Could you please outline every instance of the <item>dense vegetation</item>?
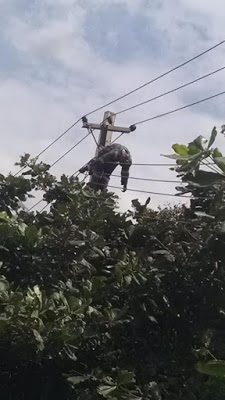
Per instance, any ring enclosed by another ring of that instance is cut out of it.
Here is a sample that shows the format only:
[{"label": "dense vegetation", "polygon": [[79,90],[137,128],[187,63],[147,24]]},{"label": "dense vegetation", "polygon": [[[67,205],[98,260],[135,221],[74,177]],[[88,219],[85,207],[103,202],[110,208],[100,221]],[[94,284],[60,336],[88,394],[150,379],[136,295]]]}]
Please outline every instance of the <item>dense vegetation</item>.
[{"label": "dense vegetation", "polygon": [[[216,135],[215,127],[208,144],[200,137],[187,146],[173,145],[175,153],[171,157],[177,160],[176,172],[186,184],[182,192],[188,192],[199,198],[191,200],[191,208],[181,207],[167,208],[155,211],[148,207],[149,200],[142,206],[137,199],[133,201],[132,210],[122,215],[116,209],[116,197],[111,193],[101,194],[92,192],[77,180],[64,176],[58,181],[49,172],[49,166],[30,159],[27,154],[21,159],[20,166],[26,167],[18,177],[0,175],[0,259],[1,263],[0,292],[0,387],[1,399],[12,400],[28,399],[127,400],[218,400],[225,398],[225,369],[223,361],[225,357],[225,278],[225,204],[224,199],[225,159],[218,150],[212,148]],[[21,205],[35,190],[44,190],[44,200],[51,204],[50,212],[26,212]]]}]

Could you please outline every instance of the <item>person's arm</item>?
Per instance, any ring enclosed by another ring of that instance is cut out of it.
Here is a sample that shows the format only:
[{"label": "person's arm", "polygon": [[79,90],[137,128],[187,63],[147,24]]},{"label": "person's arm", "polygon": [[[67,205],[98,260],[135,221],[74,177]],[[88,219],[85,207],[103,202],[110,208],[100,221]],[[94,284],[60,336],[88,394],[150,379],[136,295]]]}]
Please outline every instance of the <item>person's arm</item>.
[{"label": "person's arm", "polygon": [[84,173],[84,172],[88,171],[91,176],[92,172],[92,165],[96,162],[97,158],[95,157],[93,158],[86,164],[81,168],[79,170],[80,173]]},{"label": "person's arm", "polygon": [[127,189],[127,185],[129,176],[129,169],[131,165],[132,164],[126,164],[128,165],[123,165],[121,171],[121,184],[123,187],[123,191],[124,193]]}]

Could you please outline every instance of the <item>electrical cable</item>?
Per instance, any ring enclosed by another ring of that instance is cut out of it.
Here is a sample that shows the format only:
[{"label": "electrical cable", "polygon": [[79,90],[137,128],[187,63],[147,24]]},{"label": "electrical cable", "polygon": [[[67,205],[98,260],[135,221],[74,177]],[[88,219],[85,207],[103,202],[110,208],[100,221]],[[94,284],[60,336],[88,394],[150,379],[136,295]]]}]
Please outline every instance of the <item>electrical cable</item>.
[{"label": "electrical cable", "polygon": [[51,164],[50,168],[51,168],[55,165],[68,154],[76,147],[82,142],[90,135],[91,135],[91,132],[88,132],[87,135],[86,135],[79,141],[73,146],[68,150],[61,156],[52,164]]},{"label": "electrical cable", "polygon": [[182,85],[163,93],[152,98],[139,103],[130,107],[124,109],[114,114],[117,115],[118,115],[134,109],[141,106],[160,98],[161,98],[167,95],[175,92],[181,89],[189,86],[197,82],[215,74],[225,69],[225,66],[222,67],[209,73],[198,78],[187,83]]},{"label": "electrical cable", "polygon": [[[171,180],[156,179],[152,178],[145,178],[135,177],[129,176],[129,179],[144,181],[158,182],[169,183],[176,183],[180,184],[185,183],[180,180],[175,181]],[[124,176],[122,175],[120,175],[108,173],[104,173],[105,176],[119,177],[120,178]],[[97,171],[94,170],[93,173],[96,173],[94,174],[100,176],[103,174],[101,174]]]},{"label": "electrical cable", "polygon": [[[71,148],[60,157],[52,164],[51,164],[50,168],[55,165],[66,155],[76,147],[92,133],[90,132],[89,131],[87,135],[86,135]],[[43,201],[44,201],[43,199],[39,201],[32,206],[28,211],[31,211],[33,209]],[[78,169],[73,175],[70,176],[72,177],[77,174],[77,178],[80,174],[79,170]]]},{"label": "electrical cable", "polygon": [[[37,159],[51,147],[67,133],[83,119],[81,118],[80,118],[76,121],[68,128],[54,140],[39,153],[35,158]],[[14,177],[18,175],[21,172],[28,166],[26,165],[25,165],[18,171],[14,174]]]},{"label": "electrical cable", "polygon": [[[196,79],[186,83],[182,85],[156,96],[152,98],[146,100],[137,104],[124,109],[116,113],[113,114],[115,115],[119,115],[126,112],[134,109],[141,106],[156,100],[160,98],[164,97],[169,94],[173,93],[181,89],[189,86],[206,78],[224,70],[225,68],[225,66],[211,72]],[[117,141],[125,132],[123,132],[115,138],[112,142],[113,143]],[[108,117],[104,120],[103,119],[102,125],[108,118]],[[96,141],[97,147],[98,145]]]},{"label": "electrical cable", "polygon": [[93,129],[89,128],[90,131],[94,140],[97,147],[98,148],[99,148],[99,144],[98,144],[95,136],[93,132]]},{"label": "electrical cable", "polygon": [[189,104],[173,110],[157,115],[146,119],[141,121],[136,122],[134,125],[139,125],[147,122],[150,121],[163,117],[167,115],[169,115],[179,111],[190,107],[204,102],[209,100],[220,96],[225,94],[225,91],[218,93],[214,95],[208,97],[195,102]]},{"label": "electrical cable", "polygon": [[145,83],[117,98],[103,105],[104,106],[99,107],[85,115],[88,116],[122,99],[138,91],[152,83],[173,72],[197,59],[203,55],[204,55],[214,49],[225,43],[225,40],[222,41],[204,51],[193,57],[184,62],[169,70],[164,73],[163,73],[149,81]]},{"label": "electrical cable", "polygon": [[112,142],[111,144],[112,144],[118,140],[124,133],[123,131],[122,133],[117,136]]},{"label": "electrical cable", "polygon": [[[157,182],[166,183],[172,183],[181,184],[185,184],[185,182],[179,181],[167,180],[159,179],[149,178],[145,178],[135,177],[129,176],[129,179],[143,181]],[[111,176],[115,177],[119,177],[119,178],[123,176],[121,175],[111,174]]]},{"label": "electrical cable", "polygon": [[44,201],[42,198],[41,200],[40,200],[31,207],[28,209],[28,213],[29,212],[33,209],[38,205]]},{"label": "electrical cable", "polygon": [[[195,197],[184,195],[174,194],[168,193],[156,192],[141,190],[137,189],[127,188],[127,191],[138,192],[138,193],[151,194],[164,196],[181,197],[193,199],[207,199],[207,197]],[[121,189],[121,187],[114,186],[108,185],[108,187],[115,189]],[[99,185],[101,185],[100,183]]]},{"label": "electrical cable", "polygon": [[[193,106],[207,101],[225,94],[225,91],[224,91],[208,97],[189,104],[170,111],[157,115],[135,123],[132,125],[139,125],[147,122],[150,121],[172,114],[185,109]],[[56,162],[51,165],[51,167],[61,160],[63,158],[71,151],[72,151],[75,146],[76,148],[76,145],[71,148],[59,158]],[[125,133],[123,131],[112,143],[114,142]],[[90,133],[87,134],[81,141],[85,139]]]},{"label": "electrical cable", "polygon": [[[134,93],[140,90],[150,84],[156,81],[178,69],[188,64],[209,52],[225,43],[225,40],[224,40],[191,58],[171,69],[147,82],[130,91],[107,103],[87,113],[86,116],[88,116],[99,111],[108,106]],[[77,120],[68,128],[64,131],[55,139],[38,154],[35,158],[38,158],[51,147],[59,140],[64,136],[76,125],[82,120],[82,117]],[[26,166],[24,166],[18,171],[13,176],[17,176],[22,170],[26,168]]]}]

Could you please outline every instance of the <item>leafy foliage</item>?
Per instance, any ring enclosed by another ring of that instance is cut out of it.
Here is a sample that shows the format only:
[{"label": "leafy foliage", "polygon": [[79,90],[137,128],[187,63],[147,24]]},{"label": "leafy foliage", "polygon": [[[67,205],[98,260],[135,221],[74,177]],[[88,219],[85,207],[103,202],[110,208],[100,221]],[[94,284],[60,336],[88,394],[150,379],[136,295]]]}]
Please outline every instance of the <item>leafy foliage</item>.
[{"label": "leafy foliage", "polygon": [[[2,399],[27,399],[128,400],[224,399],[225,388],[222,379],[223,362],[214,360],[225,358],[224,334],[224,224],[223,185],[222,154],[211,148],[216,135],[214,128],[209,144],[201,136],[188,145],[174,145],[178,173],[187,184],[187,190],[195,195],[196,191],[203,191],[211,199],[205,214],[203,200],[200,205],[201,215],[197,216],[196,207],[191,209],[184,207],[166,208],[155,211],[148,208],[150,198],[142,206],[137,199],[132,202],[133,210],[121,215],[116,208],[116,197],[111,193],[94,193],[76,180],[62,176],[59,181],[48,172],[49,166],[30,159],[28,154],[22,157],[20,165],[29,167],[20,177],[1,176],[0,193],[0,257],[1,265],[0,288],[0,386]],[[20,203],[27,200],[34,190],[42,190],[44,200],[50,203],[50,212],[27,212]],[[219,169],[217,180],[211,179],[211,171],[205,172],[202,185],[201,162],[212,157]],[[219,372],[210,377],[209,371]]]}]

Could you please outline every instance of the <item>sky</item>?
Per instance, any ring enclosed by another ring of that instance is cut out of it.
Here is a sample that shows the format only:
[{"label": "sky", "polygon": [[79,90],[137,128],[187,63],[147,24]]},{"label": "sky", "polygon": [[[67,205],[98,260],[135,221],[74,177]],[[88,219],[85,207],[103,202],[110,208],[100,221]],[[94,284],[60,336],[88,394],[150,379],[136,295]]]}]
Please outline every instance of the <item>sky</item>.
[{"label": "sky", "polygon": [[[16,172],[15,162],[26,152],[34,156],[50,143],[79,117],[150,80],[158,75],[196,55],[224,39],[224,22],[225,4],[223,0],[169,0],[0,0],[0,111],[1,142],[0,151],[0,173]],[[213,126],[219,127],[225,123],[225,95],[208,102],[138,126],[135,132],[121,138],[120,143],[125,144],[131,152],[134,163],[162,163],[169,162],[160,154],[170,154],[172,143],[186,144],[199,135],[209,136]],[[225,44],[182,68],[137,92],[89,117],[90,122],[101,123],[104,111],[117,112],[210,72],[225,65]],[[224,90],[225,71],[223,71],[194,85],[116,117],[116,125],[127,126],[144,119],[185,105]],[[58,177],[63,173],[70,175],[91,158],[95,152],[94,138],[90,137],[51,169]],[[40,157],[44,162],[52,163],[86,134],[80,123],[79,124]],[[132,166],[130,176],[135,177],[176,180],[176,175],[166,167],[144,167]],[[175,183],[164,183],[130,180],[128,188],[165,193],[175,193]],[[140,193],[115,191],[122,211],[130,207],[131,199],[138,198],[143,202],[149,195]],[[151,207],[180,202],[179,198],[151,195]],[[216,144],[225,153],[225,138],[219,133]],[[120,178],[112,178],[111,184],[120,186]],[[119,167],[115,174],[120,173]]]}]

